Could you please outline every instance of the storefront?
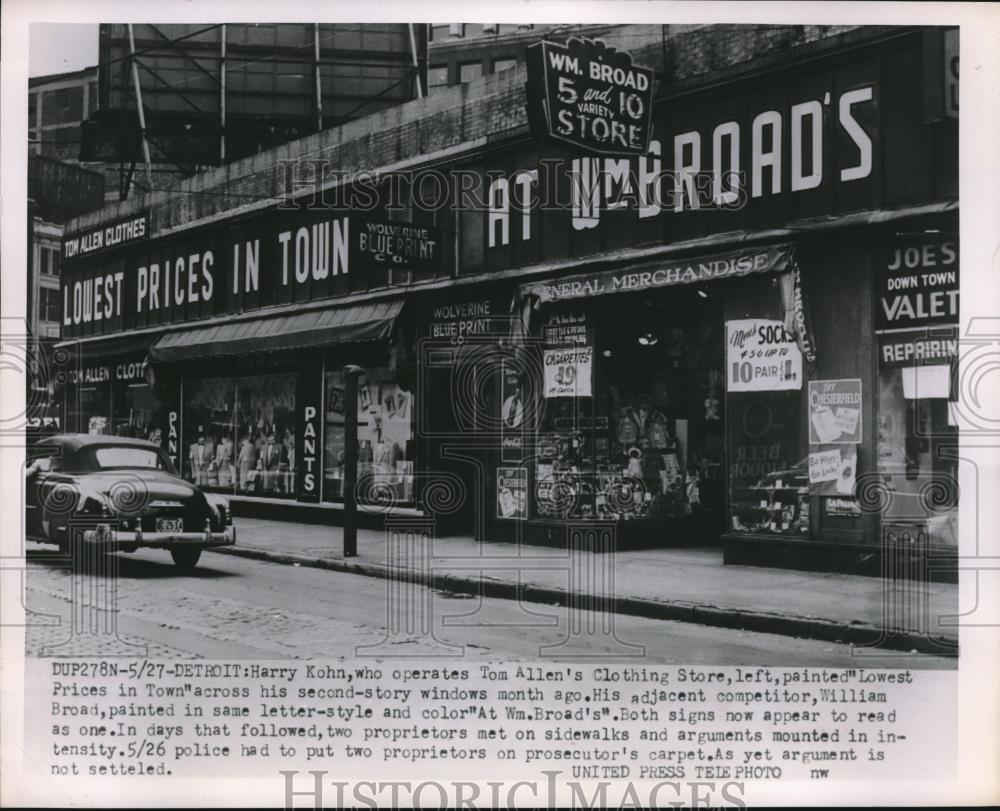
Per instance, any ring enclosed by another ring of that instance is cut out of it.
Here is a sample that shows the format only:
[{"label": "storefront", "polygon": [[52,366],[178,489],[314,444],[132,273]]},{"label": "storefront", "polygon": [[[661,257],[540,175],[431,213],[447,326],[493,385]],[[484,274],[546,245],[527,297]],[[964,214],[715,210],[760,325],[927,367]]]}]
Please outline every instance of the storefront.
[{"label": "storefront", "polygon": [[250,500],[337,504],[343,497],[345,431],[342,368],[349,363],[363,365],[358,394],[359,501],[376,506],[415,506],[414,375],[406,363],[413,353],[414,321],[397,289],[442,275],[440,239],[433,226],[383,221],[374,215],[274,211],[161,239],[135,240],[131,245],[78,258],[79,246],[96,242],[83,233],[67,239],[69,259],[63,283],[65,349],[81,359],[64,398],[68,430],[144,437],[163,444],[181,475],[204,489]]},{"label": "storefront", "polygon": [[661,100],[653,111],[653,135],[643,155],[604,157],[542,141],[521,146],[480,165],[489,202],[482,247],[469,242],[464,267],[520,277],[511,343],[521,345],[499,375],[497,456],[491,464],[492,538],[561,544],[598,521],[610,526],[622,546],[722,542],[729,562],[877,571],[885,539],[905,556],[956,553],[957,439],[949,417],[958,312],[957,127],[921,93],[921,76],[939,69],[923,46],[938,33],[908,31],[879,45]]},{"label": "storefront", "polygon": [[[621,545],[724,543],[727,560],[841,569],[872,564],[884,537],[927,550],[955,551],[957,500],[952,371],[958,310],[957,127],[923,95],[937,31],[907,29],[815,58],[779,63],[655,100],[648,141],[633,132],[625,154],[601,154],[586,144],[554,143],[524,128],[415,167],[445,184],[444,204],[418,203],[414,184],[396,211],[302,206],[269,209],[150,237],[151,227],[131,228],[132,241],[80,255],[88,235],[77,233],[64,278],[64,337],[109,360],[83,375],[66,422],[83,431],[132,431],[159,439],[189,480],[247,501],[334,505],[343,498],[345,431],[358,430],[360,497],[370,505],[432,512],[440,528],[486,539],[564,544],[575,527],[614,526]],[[140,378],[110,379],[139,361],[108,348],[128,333],[148,342]],[[345,426],[343,366],[361,364],[357,426]],[[526,95],[510,94],[513,116],[539,103],[530,84]],[[424,497],[439,479],[455,485],[450,501]]]}]

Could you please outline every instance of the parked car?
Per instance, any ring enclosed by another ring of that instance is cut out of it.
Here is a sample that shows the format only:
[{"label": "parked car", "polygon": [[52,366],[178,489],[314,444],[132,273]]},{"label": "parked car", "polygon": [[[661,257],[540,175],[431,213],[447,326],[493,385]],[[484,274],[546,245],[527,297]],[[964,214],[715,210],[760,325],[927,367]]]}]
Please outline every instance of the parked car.
[{"label": "parked car", "polygon": [[205,492],[179,477],[162,447],[146,440],[103,435],[61,434],[43,439],[30,448],[26,480],[26,535],[33,540],[57,544],[64,552],[79,547],[95,547],[103,551],[133,552],[142,547],[168,550],[179,569],[194,569],[204,548],[235,544],[235,531],[227,498]]}]

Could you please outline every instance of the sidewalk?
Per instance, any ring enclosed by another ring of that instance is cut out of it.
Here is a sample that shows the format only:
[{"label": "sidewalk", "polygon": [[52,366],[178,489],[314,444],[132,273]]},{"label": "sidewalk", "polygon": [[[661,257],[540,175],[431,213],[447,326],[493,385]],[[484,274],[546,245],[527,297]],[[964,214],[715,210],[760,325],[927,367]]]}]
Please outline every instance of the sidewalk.
[{"label": "sidewalk", "polygon": [[[904,581],[887,587],[880,578],[741,566],[724,566],[720,548],[675,548],[615,552],[611,568],[607,557],[587,553],[571,563],[563,549],[522,545],[519,563],[516,544],[482,543],[463,537],[434,538],[428,555],[410,557],[404,567],[387,565],[387,540],[384,531],[358,530],[358,557],[345,559],[342,554],[342,528],[238,517],[236,546],[209,550],[290,565],[312,566],[382,578],[402,578],[443,590],[544,603],[571,603],[574,607],[612,610],[618,613],[864,645],[880,642],[884,647],[945,655],[957,653],[958,627],[948,623],[958,612],[958,585]],[[921,628],[921,612],[926,611],[928,627]],[[881,628],[895,626],[896,632],[883,634]],[[886,614],[894,605],[898,617]]]}]

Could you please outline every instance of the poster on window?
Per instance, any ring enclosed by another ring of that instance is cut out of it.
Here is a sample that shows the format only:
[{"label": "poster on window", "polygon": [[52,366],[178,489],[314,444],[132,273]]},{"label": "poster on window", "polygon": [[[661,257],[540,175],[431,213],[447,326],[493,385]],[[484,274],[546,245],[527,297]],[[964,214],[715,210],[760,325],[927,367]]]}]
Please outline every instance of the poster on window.
[{"label": "poster on window", "polygon": [[593,347],[581,347],[570,349],[545,349],[543,353],[544,373],[544,398],[564,397],[589,397],[592,393],[591,383],[593,358]]},{"label": "poster on window", "polygon": [[786,329],[782,321],[766,319],[742,319],[726,321],[727,372],[727,392],[800,390],[803,382],[802,355],[793,335]]},{"label": "poster on window", "polygon": [[509,519],[526,518],[527,491],[527,469],[522,467],[497,467],[497,517]]},{"label": "poster on window", "polygon": [[501,365],[501,453],[503,462],[520,462],[523,457],[523,440],[525,404],[520,377],[518,370],[502,360]]},{"label": "poster on window", "polygon": [[846,445],[837,447],[811,447],[809,457],[809,495],[830,496],[849,496],[853,494],[855,487],[857,460],[857,445]]},{"label": "poster on window", "polygon": [[810,444],[856,444],[862,441],[863,428],[862,413],[862,387],[860,379],[810,381],[808,385],[809,401],[809,428]]}]

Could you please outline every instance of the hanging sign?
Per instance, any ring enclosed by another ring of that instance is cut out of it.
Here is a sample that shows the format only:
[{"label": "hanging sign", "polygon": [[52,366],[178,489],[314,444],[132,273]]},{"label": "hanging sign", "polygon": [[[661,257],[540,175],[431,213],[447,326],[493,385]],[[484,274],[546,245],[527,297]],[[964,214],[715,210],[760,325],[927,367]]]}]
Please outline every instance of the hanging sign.
[{"label": "hanging sign", "polygon": [[860,443],[862,439],[862,388],[860,379],[845,379],[843,380],[830,380],[810,381],[808,386],[810,418],[809,422],[810,444],[847,444]]},{"label": "hanging sign", "polygon": [[727,368],[727,388],[729,392],[800,390],[803,385],[802,354],[792,334],[786,329],[781,321],[765,319],[744,319],[726,322]]},{"label": "hanging sign", "polygon": [[533,128],[538,136],[592,153],[616,155],[639,155],[646,151],[650,140],[654,73],[651,69],[635,66],[629,54],[607,46],[603,42],[572,38],[564,45],[554,42],[542,42],[530,48],[528,56],[528,94]]}]

